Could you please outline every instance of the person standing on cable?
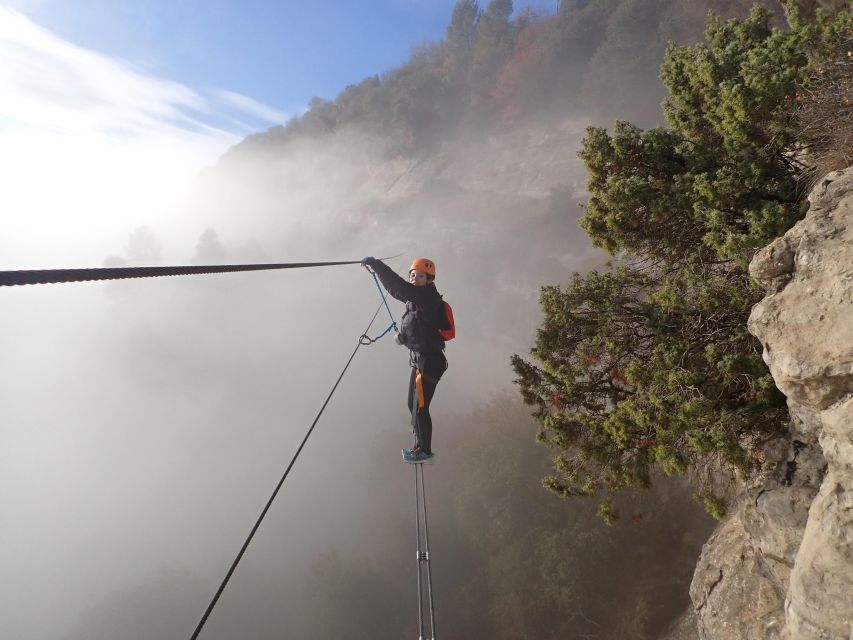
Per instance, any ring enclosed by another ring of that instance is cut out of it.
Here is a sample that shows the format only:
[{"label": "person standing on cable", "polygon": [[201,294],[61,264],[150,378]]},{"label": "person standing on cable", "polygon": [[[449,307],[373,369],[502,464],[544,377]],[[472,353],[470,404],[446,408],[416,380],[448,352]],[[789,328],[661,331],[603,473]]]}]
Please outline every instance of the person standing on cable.
[{"label": "person standing on cable", "polygon": [[445,341],[440,331],[450,328],[443,300],[434,283],[436,272],[435,265],[430,259],[418,258],[413,261],[408,272],[408,282],[381,261],[372,257],[362,259],[362,264],[372,269],[391,296],[406,304],[406,309],[396,338],[397,342],[409,348],[411,369],[408,389],[407,404],[411,414],[411,424],[416,440],[412,449],[403,449],[404,460],[411,462],[425,462],[433,459],[432,444],[432,421],[429,409],[437,385],[448,365],[444,353]]}]

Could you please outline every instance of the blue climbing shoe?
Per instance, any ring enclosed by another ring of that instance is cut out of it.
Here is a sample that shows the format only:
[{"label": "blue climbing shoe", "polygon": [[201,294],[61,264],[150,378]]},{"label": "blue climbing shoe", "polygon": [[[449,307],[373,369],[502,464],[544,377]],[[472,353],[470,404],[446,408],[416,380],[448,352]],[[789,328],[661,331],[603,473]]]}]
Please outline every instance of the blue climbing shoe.
[{"label": "blue climbing shoe", "polygon": [[417,464],[432,464],[434,460],[434,454],[424,452],[418,448],[410,449],[402,449],[403,458],[405,462]]},{"label": "blue climbing shoe", "polygon": [[410,449],[402,449],[402,452],[404,456],[411,456],[415,454],[419,449],[417,442],[415,442]]}]

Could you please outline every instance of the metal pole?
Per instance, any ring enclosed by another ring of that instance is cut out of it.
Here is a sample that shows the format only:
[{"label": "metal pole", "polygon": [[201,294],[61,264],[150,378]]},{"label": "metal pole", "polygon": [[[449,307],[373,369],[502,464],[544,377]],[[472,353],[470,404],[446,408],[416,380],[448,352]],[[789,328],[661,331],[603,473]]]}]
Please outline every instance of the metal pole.
[{"label": "metal pole", "polygon": [[418,612],[419,640],[424,640],[423,605],[421,574],[420,528],[420,499],[417,469],[419,465],[415,464],[416,493],[416,532],[417,546],[416,550],[417,576],[418,600]]},{"label": "metal pole", "polygon": [[421,494],[423,502],[424,535],[425,547],[425,556],[427,572],[428,595],[429,603],[430,624],[432,640],[436,639],[435,621],[433,595],[431,576],[431,562],[429,549],[427,516],[423,465],[417,465],[421,467],[420,473],[421,475]]}]

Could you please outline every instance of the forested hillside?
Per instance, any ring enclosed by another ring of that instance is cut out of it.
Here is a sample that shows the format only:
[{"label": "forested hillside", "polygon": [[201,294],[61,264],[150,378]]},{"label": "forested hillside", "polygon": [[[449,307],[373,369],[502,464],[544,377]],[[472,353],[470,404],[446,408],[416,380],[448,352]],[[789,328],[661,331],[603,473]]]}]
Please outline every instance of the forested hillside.
[{"label": "forested hillside", "polygon": [[[422,45],[405,65],[347,87],[333,100],[313,99],[306,114],[282,126],[248,138],[231,153],[284,152],[283,142],[300,135],[322,135],[353,125],[386,138],[389,152],[419,154],[463,133],[496,131],[535,119],[583,115],[594,123],[607,124],[618,116],[645,125],[661,122],[660,101],[666,94],[657,72],[668,42],[691,43],[701,40],[709,10],[724,18],[746,15],[752,0],[653,0],[563,0],[554,15],[540,16],[509,0],[493,0],[481,8],[475,0],[462,0],[455,5],[444,41]],[[763,0],[768,7],[781,9],[776,0]]]}]

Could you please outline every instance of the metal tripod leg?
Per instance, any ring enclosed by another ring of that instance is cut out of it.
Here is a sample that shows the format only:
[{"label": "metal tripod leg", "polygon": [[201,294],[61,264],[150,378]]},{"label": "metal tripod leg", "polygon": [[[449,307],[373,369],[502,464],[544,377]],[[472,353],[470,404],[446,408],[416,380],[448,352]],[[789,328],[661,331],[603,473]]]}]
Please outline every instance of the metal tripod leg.
[{"label": "metal tripod leg", "polygon": [[435,640],[436,636],[433,591],[432,587],[430,555],[428,533],[428,527],[424,478],[424,465],[420,464],[421,485],[421,494],[423,502],[424,535],[425,547],[425,559],[427,574],[427,580],[429,608],[431,639]]},{"label": "metal tripod leg", "polygon": [[421,576],[421,565],[420,536],[421,529],[420,524],[420,491],[418,473],[417,469],[421,465],[413,465],[415,469],[416,491],[416,535],[417,543],[416,552],[417,574],[418,604],[418,618],[419,640],[424,640],[423,609],[422,583]]},{"label": "metal tripod leg", "polygon": [[[427,640],[424,635],[422,565],[426,567],[427,588],[430,628],[431,633],[430,640],[436,640],[434,607],[429,550],[428,531],[423,464],[415,464],[416,496],[417,567],[419,640]],[[420,518],[421,506],[423,510],[424,546],[424,552],[421,551],[421,523]]]}]

